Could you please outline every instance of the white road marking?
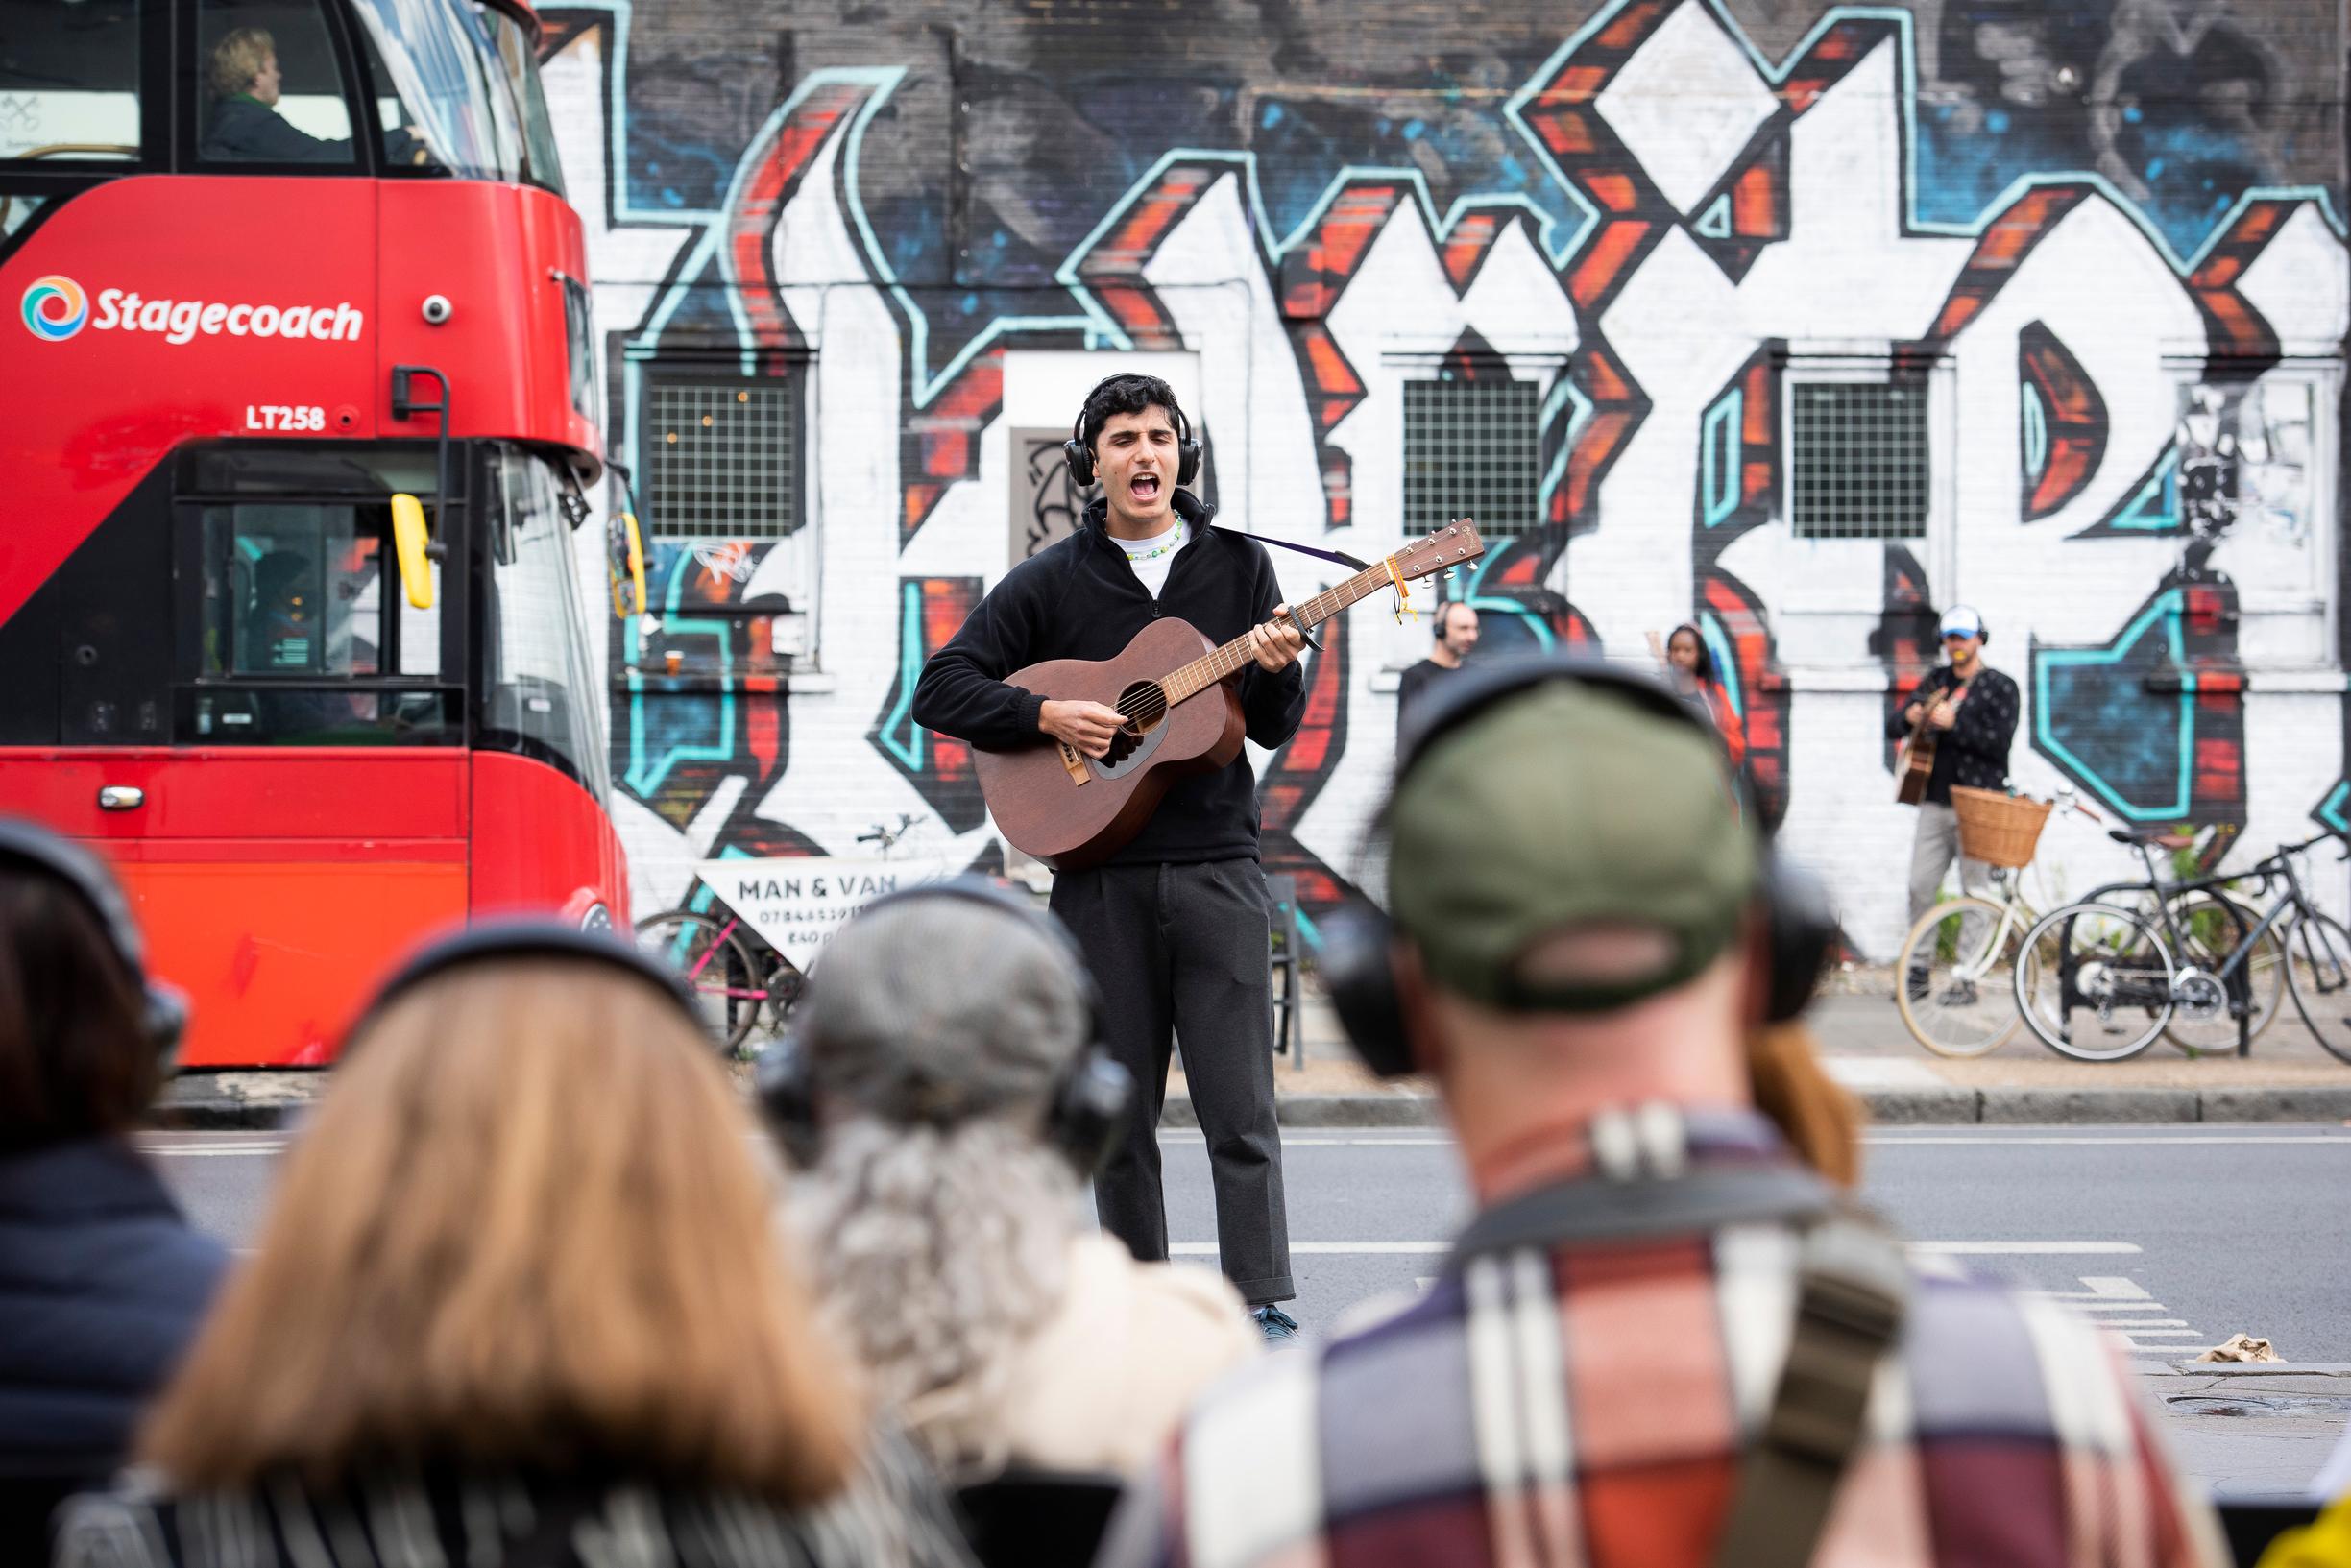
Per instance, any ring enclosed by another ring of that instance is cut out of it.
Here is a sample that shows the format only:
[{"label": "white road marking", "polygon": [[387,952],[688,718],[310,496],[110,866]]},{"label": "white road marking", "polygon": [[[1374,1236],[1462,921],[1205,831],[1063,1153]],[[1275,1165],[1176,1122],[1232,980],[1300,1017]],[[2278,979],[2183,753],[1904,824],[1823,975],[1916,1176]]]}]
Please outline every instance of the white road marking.
[{"label": "white road marking", "polygon": [[2031,1292],[2045,1299],[2076,1302],[2095,1301],[2134,1303],[2144,1305],[2153,1305],[2145,1291],[2128,1276],[2081,1276],[2078,1281],[2087,1289],[2081,1291],[2056,1291]]},{"label": "white road marking", "polygon": [[1864,1141],[1878,1147],[1933,1146],[2128,1146],[2193,1145],[2333,1146],[2351,1150],[2351,1136],[2200,1134],[2177,1136],[2132,1136],[2036,1135],[2009,1137],[1964,1134],[1892,1136],[1873,1133]]},{"label": "white road marking", "polygon": [[2167,1311],[2138,1282],[2126,1276],[2079,1276],[2082,1291],[2054,1291],[2026,1292],[2039,1298],[2062,1302],[2085,1314],[2128,1353],[2158,1356],[2176,1355],[2185,1344],[2140,1344],[2139,1339],[2201,1340],[2207,1338],[2179,1317],[2144,1315]]},{"label": "white road marking", "polygon": [[2140,1244],[2122,1242],[2078,1241],[1953,1241],[1950,1242],[1913,1242],[1908,1244],[1913,1251],[1941,1256],[2135,1255],[2143,1251]]},{"label": "white road marking", "polygon": [[283,1150],[283,1144],[201,1145],[197,1146],[140,1146],[144,1153],[157,1158],[220,1157],[235,1157],[252,1158],[277,1154]]},{"label": "white road marking", "polygon": [[[1943,1256],[2011,1256],[2136,1254],[2142,1250],[2137,1243],[2089,1241],[1969,1241],[1961,1242],[1915,1242],[1908,1244],[1911,1251]],[[1451,1241],[1385,1241],[1291,1242],[1292,1253],[1340,1255],[1411,1255],[1443,1253],[1453,1247]],[[1218,1245],[1212,1242],[1173,1242],[1170,1253],[1188,1256],[1216,1255]]]}]

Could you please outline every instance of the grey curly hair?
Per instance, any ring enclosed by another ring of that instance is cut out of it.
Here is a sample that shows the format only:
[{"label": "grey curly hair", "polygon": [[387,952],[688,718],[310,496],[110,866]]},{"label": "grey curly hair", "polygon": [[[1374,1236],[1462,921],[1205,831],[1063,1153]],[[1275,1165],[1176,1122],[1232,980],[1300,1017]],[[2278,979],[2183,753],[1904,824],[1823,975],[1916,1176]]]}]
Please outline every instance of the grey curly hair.
[{"label": "grey curly hair", "polygon": [[1016,1346],[1040,1324],[1065,1285],[1069,1245],[1083,1222],[1079,1175],[1041,1137],[1050,1094],[1086,1039],[1090,1019],[1081,976],[1065,945],[975,901],[944,897],[911,901],[862,916],[831,940],[803,1007],[802,1039],[828,1120],[819,1162],[793,1185],[792,1213],[838,1329],[859,1353],[873,1386],[934,1463],[948,1470],[990,1467],[1005,1458],[990,1433]]}]

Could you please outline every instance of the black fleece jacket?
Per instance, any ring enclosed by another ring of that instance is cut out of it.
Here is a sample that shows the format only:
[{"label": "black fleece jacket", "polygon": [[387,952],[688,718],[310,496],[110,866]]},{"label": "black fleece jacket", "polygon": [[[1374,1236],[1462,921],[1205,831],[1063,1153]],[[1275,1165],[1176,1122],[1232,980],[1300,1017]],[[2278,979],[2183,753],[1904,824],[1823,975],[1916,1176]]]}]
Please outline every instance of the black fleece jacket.
[{"label": "black fleece jacket", "polygon": [[[1189,532],[1154,602],[1104,527],[1105,502],[1094,501],[1074,534],[1012,567],[974,611],[954,638],[928,660],[915,690],[911,716],[927,728],[994,751],[1050,743],[1037,722],[1043,697],[1006,684],[1002,677],[1035,663],[1056,659],[1107,660],[1117,655],[1151,619],[1178,616],[1219,645],[1271,618],[1282,596],[1270,558],[1261,543],[1208,525],[1214,511],[1179,490],[1173,502]],[[1113,864],[1194,863],[1259,855],[1254,776],[1246,752],[1221,771],[1177,779],[1144,830],[1107,862]],[[1248,739],[1271,749],[1287,741],[1300,723],[1305,704],[1302,665],[1296,663],[1273,675],[1251,663],[1237,678]]]}]

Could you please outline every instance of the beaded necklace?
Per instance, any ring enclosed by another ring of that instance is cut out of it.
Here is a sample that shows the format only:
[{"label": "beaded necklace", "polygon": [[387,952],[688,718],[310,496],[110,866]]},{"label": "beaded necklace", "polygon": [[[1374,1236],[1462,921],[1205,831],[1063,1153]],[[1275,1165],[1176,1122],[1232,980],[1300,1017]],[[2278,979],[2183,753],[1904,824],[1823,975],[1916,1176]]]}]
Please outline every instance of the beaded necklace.
[{"label": "beaded necklace", "polygon": [[1155,559],[1173,552],[1182,542],[1181,530],[1177,529],[1163,543],[1151,549],[1139,552],[1127,547],[1125,541],[1120,542],[1122,548],[1130,562],[1142,562]]}]

